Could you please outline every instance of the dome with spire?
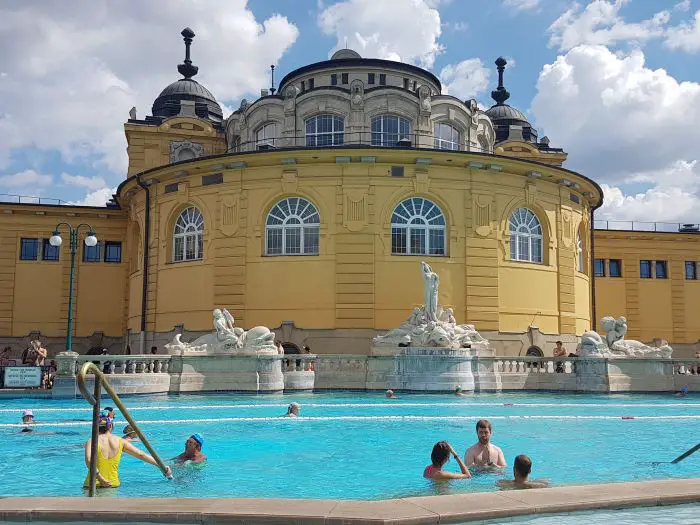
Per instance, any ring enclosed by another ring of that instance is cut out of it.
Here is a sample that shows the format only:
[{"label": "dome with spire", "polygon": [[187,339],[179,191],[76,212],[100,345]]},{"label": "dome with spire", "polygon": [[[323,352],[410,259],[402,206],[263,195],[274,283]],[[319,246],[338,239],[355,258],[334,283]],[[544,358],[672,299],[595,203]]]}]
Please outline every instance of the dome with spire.
[{"label": "dome with spire", "polygon": [[510,138],[510,126],[517,126],[522,127],[522,140],[529,142],[536,142],[537,138],[537,131],[532,127],[527,118],[521,111],[505,103],[510,98],[510,94],[504,86],[503,79],[504,72],[507,62],[505,58],[499,57],[495,62],[498,73],[498,85],[497,89],[491,92],[491,96],[496,103],[487,110],[486,113],[493,123],[496,134],[496,142],[501,142]]},{"label": "dome with spire", "polygon": [[184,78],[178,80],[167,86],[153,103],[152,110],[153,116],[167,118],[175,116],[181,113],[181,101],[194,101],[194,111],[197,117],[210,120],[214,122],[221,122],[223,118],[223,113],[220,106],[211,92],[192,78],[198,73],[198,67],[192,64],[190,57],[190,47],[195,33],[189,28],[185,28],[181,33],[185,43],[185,58],[184,63],[178,65],[178,71]]}]

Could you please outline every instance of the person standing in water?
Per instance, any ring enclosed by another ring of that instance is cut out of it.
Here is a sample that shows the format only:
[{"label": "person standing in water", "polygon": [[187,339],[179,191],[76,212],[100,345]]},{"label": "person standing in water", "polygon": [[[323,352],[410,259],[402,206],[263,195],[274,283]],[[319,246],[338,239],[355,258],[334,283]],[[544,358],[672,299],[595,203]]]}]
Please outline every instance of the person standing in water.
[{"label": "person standing in water", "polygon": [[524,455],[519,455],[515,458],[513,470],[514,478],[513,480],[500,480],[495,484],[502,489],[520,489],[543,488],[548,487],[548,481],[538,479],[534,480],[530,480],[529,477],[532,467],[532,462],[528,456]]},{"label": "person standing in water", "polygon": [[484,419],[477,422],[476,427],[478,442],[469,448],[465,455],[465,462],[467,466],[471,466],[491,468],[495,467],[500,468],[507,466],[504,455],[501,449],[490,442],[492,431],[492,427],[489,421]]},{"label": "person standing in water", "polygon": [[[431,455],[431,460],[432,464],[426,467],[423,474],[424,477],[435,481],[444,481],[452,479],[460,479],[471,478],[471,474],[451,445],[445,441],[440,441],[434,445]],[[449,472],[442,470],[443,466],[449,461],[450,455],[452,455],[460,468],[461,473]]]},{"label": "person standing in water", "polygon": [[[116,487],[120,486],[119,471],[119,466],[123,452],[152,465],[157,466],[155,459],[150,455],[140,450],[127,440],[112,434],[113,422],[109,417],[102,415],[99,420],[99,431],[97,449],[97,488],[103,488]],[[85,442],[85,463],[89,471],[91,457],[91,449],[92,439]],[[170,478],[172,474],[170,467],[166,467],[165,475]],[[89,488],[89,473],[84,482],[84,488]]]},{"label": "person standing in water", "polygon": [[294,418],[298,417],[301,409],[301,407],[298,403],[294,402],[292,402],[288,407],[287,414],[283,417],[294,417]]},{"label": "person standing in water", "polygon": [[181,454],[171,459],[171,461],[174,461],[178,464],[183,464],[187,463],[196,464],[200,464],[206,462],[207,458],[202,452],[204,440],[201,434],[195,433],[186,440],[185,447],[185,451]]}]

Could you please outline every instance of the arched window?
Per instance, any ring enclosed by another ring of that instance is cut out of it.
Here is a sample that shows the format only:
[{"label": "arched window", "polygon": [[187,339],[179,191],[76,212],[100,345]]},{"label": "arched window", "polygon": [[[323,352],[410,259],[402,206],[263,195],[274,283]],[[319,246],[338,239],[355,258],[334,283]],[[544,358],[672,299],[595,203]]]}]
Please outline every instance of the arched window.
[{"label": "arched window", "polygon": [[277,134],[276,130],[277,128],[276,123],[272,122],[269,122],[262,125],[261,127],[257,129],[255,134],[256,138],[256,146],[263,144],[275,145]]},{"label": "arched window", "polygon": [[371,140],[371,145],[376,146],[396,146],[399,140],[404,139],[411,139],[411,127],[408,119],[394,115],[382,115],[371,118],[371,129],[372,133]]},{"label": "arched window", "polygon": [[528,262],[543,263],[543,242],[542,227],[538,218],[532,211],[526,208],[518,208],[512,214],[509,221],[510,237],[510,248],[511,260]]},{"label": "arched window", "polygon": [[392,254],[419,255],[445,255],[445,217],[437,205],[423,198],[414,197],[405,200],[398,204],[393,212],[391,221],[392,235]]},{"label": "arched window", "polygon": [[459,131],[452,125],[444,123],[436,123],[434,126],[434,149],[460,150],[460,142],[461,136]]},{"label": "arched window", "polygon": [[580,233],[577,233],[577,269],[580,273],[585,271],[584,264],[584,258],[583,245]]},{"label": "arched window", "polygon": [[174,228],[173,241],[173,262],[199,260],[203,258],[203,243],[204,221],[202,214],[196,207],[188,207],[180,213]]},{"label": "arched window", "polygon": [[266,255],[317,255],[319,251],[320,225],[320,216],[314,205],[304,198],[296,197],[289,197],[277,203],[270,211],[266,220]]},{"label": "arched window", "polygon": [[328,114],[324,114],[311,117],[306,120],[306,146],[329,146],[342,145],[344,141],[344,118]]}]

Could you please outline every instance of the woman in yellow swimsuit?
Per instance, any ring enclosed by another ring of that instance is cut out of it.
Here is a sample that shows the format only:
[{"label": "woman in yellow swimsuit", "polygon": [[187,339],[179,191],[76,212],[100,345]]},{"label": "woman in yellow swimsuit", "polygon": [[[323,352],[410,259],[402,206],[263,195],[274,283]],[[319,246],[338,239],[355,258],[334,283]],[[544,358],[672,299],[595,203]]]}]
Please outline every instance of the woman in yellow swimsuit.
[{"label": "woman in yellow swimsuit", "polygon": [[[104,414],[100,418],[97,451],[97,488],[117,487],[120,485],[119,474],[119,464],[123,452],[143,461],[157,466],[155,459],[151,456],[140,450],[128,441],[112,434],[113,420]],[[89,470],[91,455],[91,439],[85,443],[85,463]],[[84,487],[89,487],[89,476],[85,478]],[[166,476],[171,477],[170,467],[167,467]]]}]

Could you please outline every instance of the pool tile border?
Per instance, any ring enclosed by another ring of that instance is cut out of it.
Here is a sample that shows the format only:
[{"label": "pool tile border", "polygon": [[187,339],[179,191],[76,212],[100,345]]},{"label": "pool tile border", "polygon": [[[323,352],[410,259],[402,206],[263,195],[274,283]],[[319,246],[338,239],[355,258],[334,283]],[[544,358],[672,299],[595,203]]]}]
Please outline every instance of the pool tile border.
[{"label": "pool tile border", "polygon": [[700,502],[700,478],[558,487],[534,490],[491,492],[419,497],[374,501],[346,500],[237,499],[193,498],[104,498],[12,497],[0,498],[0,520],[15,522],[47,521],[52,522],[136,522],[211,525],[277,525],[281,524],[302,525],[432,525],[494,519],[525,515],[646,506],[668,505]]}]

